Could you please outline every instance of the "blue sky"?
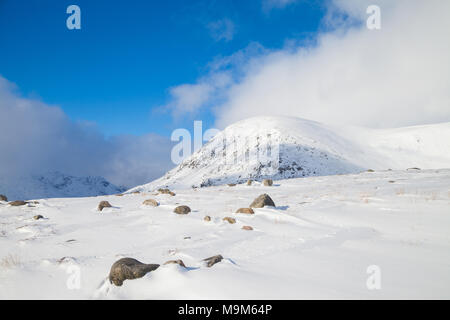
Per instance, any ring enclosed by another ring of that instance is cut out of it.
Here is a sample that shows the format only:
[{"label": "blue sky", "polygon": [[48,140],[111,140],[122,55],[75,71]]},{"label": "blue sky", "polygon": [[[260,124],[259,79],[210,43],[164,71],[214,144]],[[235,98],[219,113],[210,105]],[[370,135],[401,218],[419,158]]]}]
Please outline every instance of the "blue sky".
[{"label": "blue sky", "polygon": [[[125,1],[77,0],[66,1],[58,0],[1,0],[0,8],[0,75],[17,85],[21,93],[27,97],[37,98],[48,104],[60,106],[72,120],[94,122],[105,135],[157,133],[168,137],[175,127],[192,127],[193,118],[203,120],[206,128],[214,125],[214,115],[208,107],[195,114],[174,119],[172,113],[164,110],[170,88],[185,83],[190,83],[205,74],[211,61],[231,55],[255,42],[268,49],[278,49],[283,47],[288,39],[302,40],[313,37],[319,28],[321,19],[325,13],[324,4],[319,1],[299,1],[280,7],[269,8],[267,0],[232,1],[180,1],[176,0],[162,1],[129,0]],[[81,30],[67,30],[66,25],[66,7],[76,3],[81,9]]]},{"label": "blue sky", "polygon": [[[375,0],[380,12],[380,29],[367,28],[368,8],[374,0],[222,0],[181,1],[19,0],[0,0],[0,144],[5,152],[0,152],[0,177],[56,170],[77,176],[100,175],[118,185],[133,186],[151,181],[175,166],[170,154],[175,143],[169,139],[174,129],[183,128],[193,131],[194,120],[203,120],[203,131],[213,127],[220,129],[239,120],[255,116],[293,116],[331,124],[388,128],[450,121],[450,19],[446,16],[450,9],[450,2],[437,0]],[[67,7],[73,3],[81,7],[81,30],[70,30],[66,28]]]}]

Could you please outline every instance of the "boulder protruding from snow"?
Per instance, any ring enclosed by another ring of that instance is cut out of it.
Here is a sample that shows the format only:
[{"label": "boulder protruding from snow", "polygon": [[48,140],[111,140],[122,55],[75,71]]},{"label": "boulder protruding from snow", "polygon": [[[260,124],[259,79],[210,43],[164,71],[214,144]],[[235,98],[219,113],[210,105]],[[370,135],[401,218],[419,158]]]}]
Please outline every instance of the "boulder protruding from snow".
[{"label": "boulder protruding from snow", "polygon": [[253,180],[249,179],[251,180],[247,180],[247,186],[251,186],[253,182]]},{"label": "boulder protruding from snow", "polygon": [[211,217],[209,216],[205,216],[204,219],[204,221],[210,222],[211,221]]},{"label": "boulder protruding from snow", "polygon": [[247,230],[250,231],[254,229],[250,226],[246,226],[248,225],[242,227],[243,230]]},{"label": "boulder protruding from snow", "polygon": [[123,281],[135,279],[140,278],[144,276],[149,272],[156,270],[160,265],[158,264],[145,264],[135,259],[131,258],[122,258],[114,263],[111,268],[109,276],[109,282],[117,286],[122,286]]},{"label": "boulder protruding from snow", "polygon": [[191,210],[188,206],[184,205],[183,205],[176,207],[174,210],[175,213],[180,214],[187,214],[192,211]]},{"label": "boulder protruding from snow", "polygon": [[4,201],[7,202],[8,200],[6,196],[1,194],[0,195],[0,201]]},{"label": "boulder protruding from snow", "polygon": [[208,267],[212,267],[214,264],[219,263],[223,259],[222,255],[218,254],[220,255],[216,255],[202,260],[206,262],[206,266]]},{"label": "boulder protruding from snow", "polygon": [[144,201],[143,200],[143,205],[151,206],[155,207],[159,206],[159,204],[156,200],[152,199],[148,199]]},{"label": "boulder protruding from snow", "polygon": [[275,204],[271,198],[268,194],[263,194],[259,196],[250,204],[250,208],[262,208],[265,206],[271,206],[275,207]]},{"label": "boulder protruding from snow", "polygon": [[36,215],[32,218],[35,220],[38,220],[43,219],[45,218],[41,215]]},{"label": "boulder protruding from snow", "polygon": [[98,206],[98,211],[102,211],[104,208],[108,208],[112,207],[110,203],[107,201],[101,201]]},{"label": "boulder protruding from snow", "polygon": [[264,186],[272,186],[273,184],[273,180],[271,179],[264,179],[262,182]]}]

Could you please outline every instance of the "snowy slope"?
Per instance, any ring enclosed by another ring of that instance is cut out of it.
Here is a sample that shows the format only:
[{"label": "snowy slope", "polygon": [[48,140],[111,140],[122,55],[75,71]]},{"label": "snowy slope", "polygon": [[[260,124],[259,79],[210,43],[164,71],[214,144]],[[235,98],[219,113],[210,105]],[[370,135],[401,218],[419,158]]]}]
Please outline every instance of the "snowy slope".
[{"label": "snowy slope", "polygon": [[199,150],[161,178],[143,186],[138,186],[130,191],[148,191],[164,186],[179,188],[218,185],[229,183],[240,183],[250,179],[260,180],[264,178],[281,179],[310,176],[354,173],[369,169],[405,169],[410,167],[431,168],[450,168],[450,123],[385,130],[377,130],[353,127],[344,127],[328,126],[312,121],[290,117],[255,117],[235,123],[218,134]]},{"label": "snowy slope", "polygon": [[[112,195],[88,198],[47,199],[22,207],[12,207],[0,201],[0,299],[48,299],[287,299],[450,299],[450,213],[450,170],[411,170],[366,172],[355,174],[280,180],[273,187],[239,185],[235,187],[219,186],[206,188],[177,190],[176,196],[147,194],[128,194],[120,197]],[[111,286],[106,279],[112,264],[121,257],[131,257],[146,263],[162,264],[167,260],[182,259],[188,268],[184,269],[176,265],[164,265],[140,279],[126,281],[122,287]],[[236,209],[248,206],[254,198],[263,193],[269,193],[277,206],[256,209],[253,215],[235,214]],[[377,266],[380,272],[380,290],[369,290],[367,282],[371,275],[367,271],[370,266]],[[209,269],[200,260],[220,253],[225,259]],[[181,216],[172,212],[179,203],[190,206],[193,212]],[[101,200],[108,200],[113,207],[98,213],[96,207]],[[143,206],[142,201],[152,197],[160,202],[160,207]],[[235,225],[221,221],[225,216],[235,217]],[[69,286],[77,275],[80,287]],[[244,225],[253,226],[253,231],[241,230]],[[46,219],[34,220],[33,215],[43,215]],[[205,215],[212,216],[210,223],[203,220]]]},{"label": "snowy slope", "polygon": [[79,197],[83,197],[113,194],[121,192],[125,190],[110,183],[103,178],[98,176],[76,177],[57,172],[49,172],[42,175],[30,175],[11,178],[0,177],[0,194],[6,195],[9,200],[24,200],[44,198]]}]

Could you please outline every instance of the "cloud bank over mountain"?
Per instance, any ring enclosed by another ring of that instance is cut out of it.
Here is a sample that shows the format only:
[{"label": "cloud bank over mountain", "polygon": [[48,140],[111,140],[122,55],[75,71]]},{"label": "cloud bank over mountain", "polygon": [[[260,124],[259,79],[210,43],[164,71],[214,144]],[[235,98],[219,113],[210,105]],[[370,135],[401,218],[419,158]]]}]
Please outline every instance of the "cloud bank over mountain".
[{"label": "cloud bank over mountain", "polygon": [[[349,124],[383,128],[450,121],[450,20],[447,15],[450,10],[450,2],[436,1],[377,1],[381,11],[381,30],[370,30],[366,27],[367,7],[373,3],[369,1],[334,0],[329,2],[327,12],[323,20],[323,31],[308,42],[288,41],[282,50],[265,49],[263,54],[253,55],[251,50],[241,52],[224,59],[220,68],[215,68],[220,62],[215,61],[209,74],[200,78],[197,83],[183,84],[179,88],[185,88],[188,84],[190,89],[185,95],[176,87],[171,90],[178,112],[194,113],[209,106],[215,106],[217,118],[217,126],[221,128],[238,120],[260,115],[280,115],[295,116],[327,123]],[[235,56],[246,55],[237,63],[229,63]]]},{"label": "cloud bank over mountain", "polygon": [[117,185],[133,186],[137,184],[147,182],[158,177],[166,171],[171,168],[170,155],[171,144],[170,139],[153,134],[149,134],[142,136],[118,136],[107,138],[98,131],[95,125],[86,122],[80,123],[71,121],[59,107],[50,106],[38,100],[23,97],[19,94],[15,85],[4,78],[0,76],[0,176],[12,178],[55,171],[78,176],[102,176]]}]

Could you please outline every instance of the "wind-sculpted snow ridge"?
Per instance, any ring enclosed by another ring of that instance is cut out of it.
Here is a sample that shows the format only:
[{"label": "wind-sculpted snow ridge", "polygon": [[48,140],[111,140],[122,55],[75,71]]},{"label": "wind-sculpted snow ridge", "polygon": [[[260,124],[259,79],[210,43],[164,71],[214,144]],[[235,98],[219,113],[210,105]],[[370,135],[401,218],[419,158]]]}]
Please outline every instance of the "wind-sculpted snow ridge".
[{"label": "wind-sculpted snow ridge", "polygon": [[113,185],[102,177],[97,176],[77,177],[64,174],[60,172],[47,172],[49,173],[23,176],[11,178],[0,177],[0,193],[7,195],[9,200],[13,200],[18,199],[22,200],[46,198],[82,197],[113,194],[123,192],[124,188]]},{"label": "wind-sculpted snow ridge", "polygon": [[218,134],[200,149],[162,177],[148,184],[134,188],[129,191],[143,191],[152,190],[165,186],[178,188],[210,186],[244,182],[249,179],[258,180],[269,178],[276,180],[300,177],[355,173],[370,169],[405,169],[410,167],[431,168],[445,168],[450,166],[450,123],[383,130],[378,130],[354,127],[342,127],[325,125],[317,122],[291,117],[256,117],[234,123]]}]

